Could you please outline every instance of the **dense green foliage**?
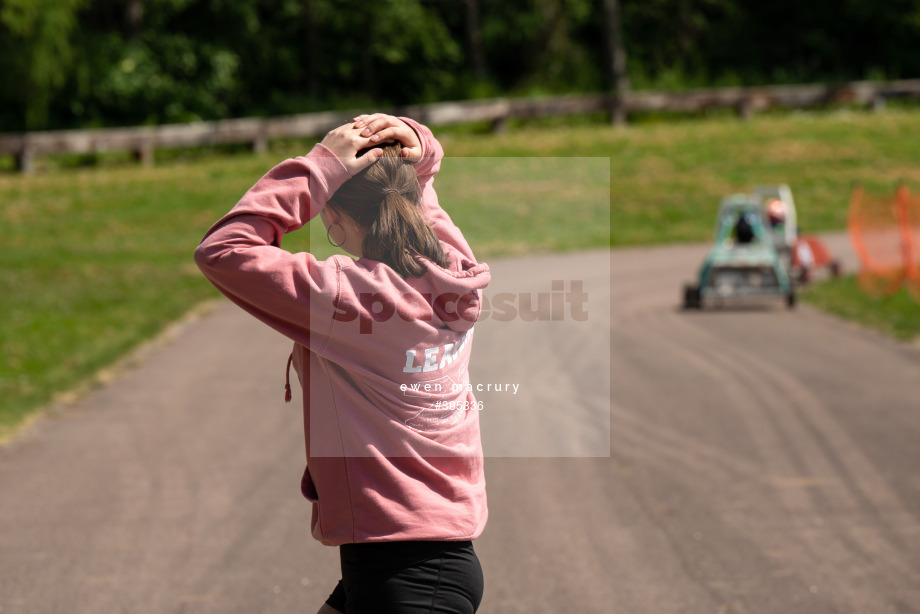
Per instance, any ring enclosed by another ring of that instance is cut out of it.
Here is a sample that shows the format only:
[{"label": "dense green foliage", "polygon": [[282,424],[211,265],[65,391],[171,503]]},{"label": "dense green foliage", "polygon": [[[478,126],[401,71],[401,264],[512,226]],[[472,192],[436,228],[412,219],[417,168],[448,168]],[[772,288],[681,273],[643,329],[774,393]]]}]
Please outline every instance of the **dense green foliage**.
[{"label": "dense green foliage", "polygon": [[920,32],[920,3],[916,0],[811,0],[804,2],[793,0],[772,0],[764,2],[737,0],[621,0],[624,32],[633,84],[637,87],[719,84],[731,85],[872,79],[912,78],[920,76],[920,55],[905,51],[914,48]]},{"label": "dense green foliage", "polygon": [[[359,3],[353,0],[0,0],[0,131],[174,122],[362,106],[378,106],[497,95],[603,90],[608,84],[604,0],[386,0]],[[740,0],[619,0],[630,79],[635,88],[912,77],[920,76],[920,55],[908,52],[920,38],[920,0],[833,0],[752,2]]]}]

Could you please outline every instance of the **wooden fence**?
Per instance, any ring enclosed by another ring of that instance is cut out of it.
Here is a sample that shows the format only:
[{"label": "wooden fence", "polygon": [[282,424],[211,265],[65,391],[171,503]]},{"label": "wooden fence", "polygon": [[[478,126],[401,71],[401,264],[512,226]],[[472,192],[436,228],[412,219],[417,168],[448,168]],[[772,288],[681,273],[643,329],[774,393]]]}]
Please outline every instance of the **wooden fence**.
[{"label": "wooden fence", "polygon": [[[415,117],[430,125],[446,125],[471,122],[491,122],[494,129],[500,130],[508,119],[607,111],[614,116],[617,109],[626,113],[657,111],[691,112],[715,108],[733,108],[745,119],[755,112],[775,107],[802,108],[834,104],[867,105],[874,109],[882,108],[888,98],[920,99],[920,79],[889,82],[856,82],[834,85],[825,84],[697,89],[680,92],[635,91],[618,98],[602,94],[520,99],[497,99],[436,103],[391,109],[393,113]],[[61,153],[88,154],[117,151],[132,151],[140,162],[152,164],[156,148],[176,148],[248,143],[255,151],[265,151],[270,139],[316,137],[351,119],[358,111],[333,111],[271,118],[247,118],[171,125],[85,130],[48,131],[0,135],[0,155],[13,155],[18,169],[24,172],[31,170],[36,156]]]}]

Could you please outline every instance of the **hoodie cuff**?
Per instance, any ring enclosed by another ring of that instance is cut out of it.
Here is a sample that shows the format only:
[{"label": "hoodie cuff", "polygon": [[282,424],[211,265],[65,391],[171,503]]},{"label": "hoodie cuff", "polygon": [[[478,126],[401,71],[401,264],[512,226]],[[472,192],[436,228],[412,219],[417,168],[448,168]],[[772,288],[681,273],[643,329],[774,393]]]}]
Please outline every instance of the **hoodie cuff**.
[{"label": "hoodie cuff", "polygon": [[421,153],[420,158],[415,164],[415,169],[420,181],[423,182],[427,180],[438,172],[440,168],[440,163],[444,154],[443,150],[430,129],[417,121],[407,117],[398,117],[404,122],[418,135],[421,145]]},{"label": "hoodie cuff", "polygon": [[309,176],[309,192],[311,199],[311,218],[315,216],[325,205],[332,196],[351,176],[348,170],[339,158],[334,153],[321,143],[317,143],[314,147],[305,157],[310,163],[313,169]]}]

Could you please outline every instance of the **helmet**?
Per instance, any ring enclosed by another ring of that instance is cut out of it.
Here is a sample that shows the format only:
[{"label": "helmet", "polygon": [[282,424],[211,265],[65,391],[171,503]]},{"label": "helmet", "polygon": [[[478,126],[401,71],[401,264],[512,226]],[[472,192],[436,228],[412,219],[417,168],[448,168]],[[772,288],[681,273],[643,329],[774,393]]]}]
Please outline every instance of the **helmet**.
[{"label": "helmet", "polygon": [[786,213],[784,203],[779,199],[774,198],[767,203],[766,209],[768,218],[771,224],[774,225],[780,224],[785,221]]}]

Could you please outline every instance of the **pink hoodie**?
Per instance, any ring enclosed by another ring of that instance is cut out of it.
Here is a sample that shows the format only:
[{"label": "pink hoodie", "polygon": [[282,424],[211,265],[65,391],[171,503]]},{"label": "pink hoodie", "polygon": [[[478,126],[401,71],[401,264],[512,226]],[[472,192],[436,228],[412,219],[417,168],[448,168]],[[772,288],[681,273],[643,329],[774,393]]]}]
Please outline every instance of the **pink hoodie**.
[{"label": "pink hoodie", "polygon": [[427,127],[402,117],[420,136],[423,153],[415,168],[422,188],[422,210],[449,257],[446,269],[423,259],[429,270],[421,277],[403,279],[383,262],[337,256],[319,262],[309,253],[292,254],[280,248],[283,234],[297,230],[318,214],[332,194],[350,177],[344,165],[320,143],[308,155],[284,161],[260,179],[228,214],[213,226],[195,252],[196,263],[212,283],[233,302],[295,342],[292,358],[305,393],[303,406],[307,464],[302,483],[303,494],[313,502],[312,534],[325,544],[405,540],[467,540],[481,535],[487,514],[477,403],[469,387],[468,364],[474,324],[480,311],[481,290],[491,281],[487,264],[478,264],[460,231],[440,207],[432,184],[444,152]]}]

